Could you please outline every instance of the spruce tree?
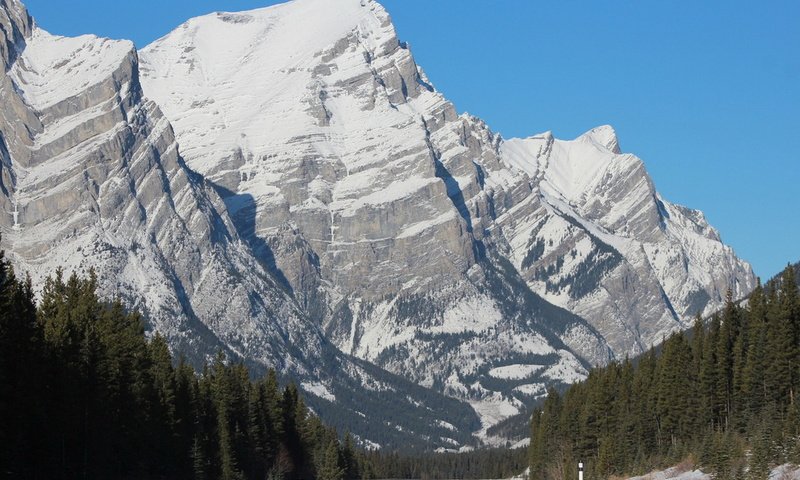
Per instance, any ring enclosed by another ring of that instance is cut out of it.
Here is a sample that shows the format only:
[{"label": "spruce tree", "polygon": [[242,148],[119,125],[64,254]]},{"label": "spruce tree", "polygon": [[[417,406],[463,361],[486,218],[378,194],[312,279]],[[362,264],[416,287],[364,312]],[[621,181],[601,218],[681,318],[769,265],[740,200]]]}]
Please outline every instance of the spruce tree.
[{"label": "spruce tree", "polygon": [[742,394],[746,419],[752,419],[768,399],[768,395],[765,372],[767,367],[766,359],[767,355],[767,315],[766,298],[760,280],[749,298],[746,315],[748,319],[747,324],[749,328],[749,339],[742,376]]},{"label": "spruce tree", "polygon": [[318,480],[343,480],[345,471],[341,465],[339,451],[337,442],[335,440],[331,440],[326,448],[323,461],[320,469],[318,473]]}]

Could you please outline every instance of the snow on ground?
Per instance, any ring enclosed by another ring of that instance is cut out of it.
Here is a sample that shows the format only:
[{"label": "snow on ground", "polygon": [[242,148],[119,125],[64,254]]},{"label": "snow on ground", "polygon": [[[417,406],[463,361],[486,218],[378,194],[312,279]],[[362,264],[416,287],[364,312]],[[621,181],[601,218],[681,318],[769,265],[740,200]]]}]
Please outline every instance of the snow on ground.
[{"label": "snow on ground", "polygon": [[380,444],[372,441],[368,439],[362,438],[360,436],[353,434],[353,436],[357,444],[363,448],[370,451],[379,450],[382,448]]},{"label": "snow on ground", "polygon": [[517,386],[513,390],[522,394],[535,397],[538,396],[542,396],[546,394],[546,388],[544,384],[540,383],[536,383],[532,384],[526,384]]},{"label": "snow on ground", "polygon": [[543,365],[527,364],[512,364],[507,366],[497,367],[492,369],[488,372],[490,376],[497,378],[511,380],[519,380],[528,378],[543,368]]},{"label": "snow on ground", "polygon": [[[631,477],[627,480],[712,480],[711,475],[705,473],[698,469],[690,470],[677,466],[661,471],[655,471],[642,476]],[[800,469],[796,466],[788,464],[784,464],[773,469],[769,476],[769,480],[800,480]]]},{"label": "snow on ground", "polygon": [[711,477],[699,470],[693,470],[685,471],[679,467],[673,467],[662,471],[657,471],[649,473],[643,476],[632,477],[627,480],[706,480],[710,480]]},{"label": "snow on ground", "polygon": [[500,394],[496,392],[491,396],[480,400],[468,402],[476,412],[480,418],[482,428],[473,434],[478,438],[487,446],[494,447],[504,446],[508,442],[506,438],[491,436],[487,433],[488,429],[507,418],[519,413],[523,404],[518,400],[505,398]]},{"label": "snow on ground", "polygon": [[442,427],[452,431],[456,431],[457,429],[456,427],[448,422],[441,420],[437,420],[437,424]]},{"label": "snow on ground", "polygon": [[527,448],[530,444],[530,438],[525,438],[521,440],[520,440],[513,444],[510,448],[512,449]]},{"label": "snow on ground", "polygon": [[510,478],[510,479],[507,480],[528,480],[529,476],[530,470],[531,469],[527,468],[521,474]]},{"label": "snow on ground", "polygon": [[780,466],[773,469],[770,473],[769,480],[796,480],[800,479],[800,467],[793,465],[785,464]]},{"label": "snow on ground", "polygon": [[565,383],[570,384],[584,380],[588,374],[585,368],[581,365],[579,360],[571,353],[561,349],[559,352],[560,359],[558,363],[550,367],[544,372],[544,376],[554,380],[560,380]]},{"label": "snow on ground", "polygon": [[444,312],[441,324],[425,329],[424,332],[439,334],[445,333],[478,332],[488,329],[498,324],[503,318],[502,313],[497,306],[490,298],[481,296],[463,298],[457,303],[453,305]]}]

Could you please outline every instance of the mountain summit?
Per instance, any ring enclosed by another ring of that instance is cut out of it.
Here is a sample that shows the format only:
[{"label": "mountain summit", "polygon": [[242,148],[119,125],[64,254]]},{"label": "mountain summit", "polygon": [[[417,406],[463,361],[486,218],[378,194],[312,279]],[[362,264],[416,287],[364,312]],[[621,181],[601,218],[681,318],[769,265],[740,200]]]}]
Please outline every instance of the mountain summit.
[{"label": "mountain summit", "polygon": [[[361,402],[401,398],[398,418],[387,421],[378,437],[425,439],[429,447],[456,448],[470,442],[462,433],[471,429],[490,443],[489,428],[544,395],[546,385],[572,382],[585,376],[587,366],[643,351],[672,331],[686,328],[691,317],[718,309],[728,288],[741,297],[756,284],[750,266],[735,256],[700,212],[667,202],[658,194],[639,157],[622,152],[613,128],[600,126],[569,142],[547,133],[523,139],[503,139],[478,118],[459,113],[417,66],[407,45],[399,41],[386,9],[371,0],[301,0],[249,12],[212,14],[190,20],[136,54],[130,44],[87,37],[64,40],[35,28],[19,3],[1,0],[5,33],[2,107],[15,118],[1,120],[4,188],[0,200],[8,212],[18,202],[23,230],[13,230],[10,215],[0,222],[13,261],[40,277],[61,263],[69,268],[98,267],[107,295],[121,295],[149,313],[151,326],[167,333],[175,348],[203,358],[221,345],[232,355],[300,379],[317,412],[358,424]],[[374,440],[364,422],[361,440]]]}]

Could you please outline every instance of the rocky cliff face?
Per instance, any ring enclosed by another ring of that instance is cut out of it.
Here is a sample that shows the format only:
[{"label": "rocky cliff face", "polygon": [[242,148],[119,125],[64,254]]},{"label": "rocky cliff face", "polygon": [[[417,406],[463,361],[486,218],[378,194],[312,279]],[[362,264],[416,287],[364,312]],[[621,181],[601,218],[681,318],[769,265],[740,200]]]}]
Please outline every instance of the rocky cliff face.
[{"label": "rocky cliff face", "polygon": [[656,191],[639,158],[620,152],[614,129],[604,125],[572,141],[555,140],[550,134],[506,141],[501,147],[502,155],[512,170],[526,172],[538,189],[538,199],[530,200],[527,216],[518,213],[515,225],[500,219],[513,261],[531,288],[552,302],[588,319],[603,335],[618,355],[639,353],[676,328],[684,328],[694,315],[711,313],[719,308],[728,288],[738,298],[747,294],[755,285],[751,268],[722,243],[717,231],[709,226],[701,212],[666,202]]},{"label": "rocky cliff face", "polygon": [[388,14],[378,3],[366,0],[298,0],[287,4],[243,13],[220,13],[193,19],[143,50],[143,84],[174,124],[186,161],[218,187],[240,233],[257,253],[261,264],[278,276],[306,312],[340,349],[424,385],[471,402],[488,425],[518,410],[522,403],[543,394],[543,384],[582,378],[585,364],[640,352],[671,331],[685,327],[693,315],[717,309],[727,288],[742,296],[755,282],[750,267],[725,246],[700,213],[661,200],[638,157],[621,153],[614,130],[602,126],[573,141],[559,141],[548,134],[504,141],[477,118],[459,114],[416,64],[407,46],[398,40]]},{"label": "rocky cliff face", "polygon": [[[222,347],[231,357],[246,359],[254,368],[274,367],[316,395],[310,404],[340,427],[347,426],[366,441],[374,428],[356,412],[377,411],[388,404],[394,406],[381,441],[393,444],[443,446],[468,443],[478,418],[468,406],[418,387],[373,366],[341,354],[325,337],[276,277],[255,258],[214,187],[184,164],[171,126],[156,104],[144,96],[140,83],[138,54],[131,43],[86,36],[71,38],[54,36],[37,27],[21,4],[13,0],[1,0],[0,5],[2,116],[0,120],[0,203],[5,211],[0,217],[3,245],[18,270],[29,272],[38,283],[58,267],[80,272],[96,268],[104,296],[121,298],[144,313],[152,329],[164,333],[174,347],[199,363]],[[394,427],[414,423],[415,430]],[[336,402],[336,398],[349,398],[351,402]]]}]

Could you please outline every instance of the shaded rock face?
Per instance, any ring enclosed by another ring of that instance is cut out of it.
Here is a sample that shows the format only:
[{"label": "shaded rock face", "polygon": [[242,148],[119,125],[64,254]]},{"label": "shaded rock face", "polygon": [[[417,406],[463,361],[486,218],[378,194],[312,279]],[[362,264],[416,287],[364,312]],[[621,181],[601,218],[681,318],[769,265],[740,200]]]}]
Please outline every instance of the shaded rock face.
[{"label": "shaded rock face", "polygon": [[[382,437],[388,445],[424,445],[432,447],[471,443],[470,432],[477,427],[477,415],[465,404],[424,389],[342,353],[330,343],[285,287],[306,289],[304,282],[320,282],[314,249],[292,230],[285,231],[286,244],[273,240],[285,259],[290,253],[310,267],[288,277],[264,268],[261,261],[271,251],[266,243],[260,251],[255,232],[263,217],[248,226],[248,209],[256,206],[243,195],[232,198],[233,221],[219,192],[227,192],[187,167],[179,152],[172,127],[156,104],[144,96],[139,77],[139,57],[132,44],[89,36],[69,38],[52,35],[35,26],[23,5],[14,0],[0,0],[0,54],[3,63],[0,73],[0,192],[2,247],[19,271],[29,272],[37,284],[61,266],[68,273],[96,268],[103,296],[118,297],[144,313],[151,329],[166,335],[172,346],[198,365],[221,348],[231,357],[245,359],[256,372],[272,366],[320,397],[311,397],[310,404],[340,428],[350,428],[365,441],[372,428],[354,412],[379,410],[391,392],[405,392],[394,401],[393,422]],[[413,431],[394,428],[416,422],[423,425]],[[18,229],[10,213],[16,204],[18,211]],[[439,424],[456,425],[456,434]],[[243,164],[241,157],[229,159]],[[352,401],[338,403],[340,397]]]},{"label": "shaded rock face", "polygon": [[[728,287],[739,297],[754,287],[754,275],[697,212],[662,200],[639,159],[621,151],[614,129],[600,126],[574,141],[560,141],[548,134],[504,141],[476,117],[458,114],[419,69],[406,45],[398,40],[387,12],[375,2],[298,0],[287,4],[238,14],[236,23],[223,13],[193,19],[142,51],[144,90],[161,105],[174,125],[187,162],[220,188],[239,231],[259,253],[260,263],[281,277],[289,292],[340,349],[425,385],[469,401],[478,409],[507,394],[506,411],[517,409],[542,382],[568,381],[583,374],[580,360],[601,364],[611,357],[637,354],[673,330],[685,328],[693,315],[718,308]],[[552,365],[572,366],[504,383],[490,372],[500,364]]]}]

